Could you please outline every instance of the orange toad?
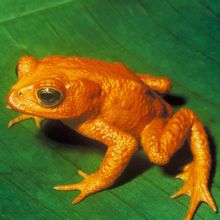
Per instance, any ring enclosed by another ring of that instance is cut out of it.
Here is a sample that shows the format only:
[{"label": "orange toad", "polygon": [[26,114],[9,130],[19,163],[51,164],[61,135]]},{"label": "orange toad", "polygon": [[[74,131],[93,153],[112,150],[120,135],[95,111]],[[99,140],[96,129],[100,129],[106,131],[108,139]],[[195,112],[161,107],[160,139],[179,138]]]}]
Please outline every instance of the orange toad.
[{"label": "orange toad", "polygon": [[185,219],[191,219],[200,202],[205,202],[216,212],[216,206],[208,189],[208,182],[211,160],[206,132],[195,113],[188,109],[184,108],[173,114],[171,106],[163,100],[159,94],[167,93],[171,87],[171,81],[164,77],[155,77],[148,75],[135,74],[121,63],[111,63],[87,58],[73,57],[51,56],[37,60],[33,57],[23,55],[18,64],[18,81],[12,88],[6,99],[10,108],[23,113],[9,122],[9,126],[29,118],[34,118],[38,126],[43,119],[59,119],[73,129],[85,136],[101,142],[107,145],[107,151],[104,159],[98,171],[89,175],[80,170],[78,174],[85,178],[81,183],[53,187],[57,190],[81,190],[80,195],[73,201],[74,205],[91,194],[111,186],[121,174],[140,143],[152,163],[159,165],[165,165],[174,153],[182,146],[185,139],[189,139],[191,149],[193,156],[193,161],[185,167],[183,173],[177,176],[185,181],[184,185],[172,198],[185,194],[190,197],[190,205]]}]

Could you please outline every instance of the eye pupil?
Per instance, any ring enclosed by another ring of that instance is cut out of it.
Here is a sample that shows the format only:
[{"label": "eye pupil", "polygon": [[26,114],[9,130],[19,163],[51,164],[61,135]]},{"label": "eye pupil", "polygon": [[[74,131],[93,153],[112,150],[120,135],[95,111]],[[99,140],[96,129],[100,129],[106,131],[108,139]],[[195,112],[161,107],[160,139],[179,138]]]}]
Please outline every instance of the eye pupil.
[{"label": "eye pupil", "polygon": [[48,101],[49,102],[53,100],[54,96],[54,94],[50,93],[42,93],[41,96],[42,99]]},{"label": "eye pupil", "polygon": [[38,89],[37,95],[41,102],[45,107],[51,107],[56,105],[60,103],[62,99],[62,94],[58,91],[54,89],[50,88],[43,88],[39,90]]}]

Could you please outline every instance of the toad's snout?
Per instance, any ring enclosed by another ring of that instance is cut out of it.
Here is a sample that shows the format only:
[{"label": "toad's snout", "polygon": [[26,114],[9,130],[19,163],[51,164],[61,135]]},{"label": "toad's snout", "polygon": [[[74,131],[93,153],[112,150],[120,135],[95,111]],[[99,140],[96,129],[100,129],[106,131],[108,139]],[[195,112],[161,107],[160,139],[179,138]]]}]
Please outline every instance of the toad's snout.
[{"label": "toad's snout", "polygon": [[8,94],[6,98],[7,106],[9,108],[16,110],[21,110],[21,101],[20,101],[22,98],[22,94],[23,96],[22,92],[18,91],[14,89],[11,89]]}]

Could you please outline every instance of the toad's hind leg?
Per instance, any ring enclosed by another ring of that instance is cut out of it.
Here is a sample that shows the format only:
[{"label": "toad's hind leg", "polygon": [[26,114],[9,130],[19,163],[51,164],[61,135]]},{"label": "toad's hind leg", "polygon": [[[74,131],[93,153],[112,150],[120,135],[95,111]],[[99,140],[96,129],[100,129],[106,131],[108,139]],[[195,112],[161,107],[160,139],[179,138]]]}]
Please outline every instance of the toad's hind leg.
[{"label": "toad's hind leg", "polygon": [[190,197],[190,204],[185,220],[193,219],[192,218],[195,211],[200,202],[205,202],[216,212],[216,206],[208,189],[208,183],[211,161],[207,136],[202,125],[196,116],[191,110],[186,109],[182,109],[176,113],[167,121],[160,119],[154,121],[143,130],[141,134],[141,143],[150,160],[154,163],[159,165],[163,165],[167,163],[172,155],[183,145],[185,138],[189,137],[191,150],[193,155],[193,160],[190,165],[186,166],[183,173],[177,176],[186,182],[184,185],[177,193],[172,196],[172,198],[185,194]]},{"label": "toad's hind leg", "polygon": [[170,80],[166,77],[155,77],[150,75],[144,74],[142,74],[136,73],[136,77],[137,76],[151,89],[155,91],[160,93],[161,94],[165,94],[169,92],[172,86],[172,84]]}]

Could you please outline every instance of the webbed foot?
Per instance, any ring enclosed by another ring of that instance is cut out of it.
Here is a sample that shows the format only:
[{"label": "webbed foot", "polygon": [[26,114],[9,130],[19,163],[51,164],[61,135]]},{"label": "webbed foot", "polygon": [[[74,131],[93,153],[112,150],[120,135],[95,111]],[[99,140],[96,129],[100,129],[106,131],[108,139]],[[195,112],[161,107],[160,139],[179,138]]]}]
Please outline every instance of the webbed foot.
[{"label": "webbed foot", "polygon": [[175,198],[180,196],[183,195],[188,195],[190,198],[190,204],[187,213],[184,220],[188,220],[192,219],[195,212],[198,206],[201,202],[203,202],[207,203],[214,212],[217,212],[217,208],[215,203],[208,189],[207,184],[204,183],[204,180],[198,169],[194,166],[193,162],[185,166],[182,173],[176,176],[176,178],[178,178],[182,179],[185,183],[181,189],[177,192],[171,196],[171,198]]},{"label": "webbed foot", "polygon": [[76,204],[88,196],[107,187],[104,181],[102,181],[99,177],[98,173],[94,173],[89,175],[84,172],[80,170],[78,170],[78,174],[84,178],[84,180],[80,182],[75,184],[63,185],[55,186],[54,189],[57,190],[71,191],[72,190],[79,190],[80,192],[79,196],[74,199],[72,203],[72,204]]}]

